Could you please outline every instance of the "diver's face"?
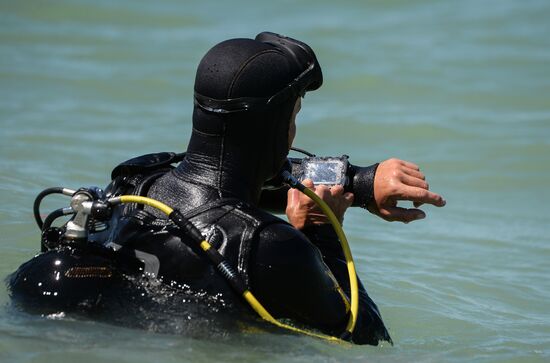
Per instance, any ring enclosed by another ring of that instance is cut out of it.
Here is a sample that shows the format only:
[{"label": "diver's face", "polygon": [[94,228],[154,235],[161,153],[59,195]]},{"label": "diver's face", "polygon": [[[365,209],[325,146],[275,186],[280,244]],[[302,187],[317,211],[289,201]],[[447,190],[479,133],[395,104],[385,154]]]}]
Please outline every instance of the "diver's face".
[{"label": "diver's face", "polygon": [[299,97],[296,102],[295,105],[290,121],[289,128],[288,142],[289,148],[291,147],[293,142],[296,135],[296,125],[295,120],[297,115],[301,108],[301,97]]}]

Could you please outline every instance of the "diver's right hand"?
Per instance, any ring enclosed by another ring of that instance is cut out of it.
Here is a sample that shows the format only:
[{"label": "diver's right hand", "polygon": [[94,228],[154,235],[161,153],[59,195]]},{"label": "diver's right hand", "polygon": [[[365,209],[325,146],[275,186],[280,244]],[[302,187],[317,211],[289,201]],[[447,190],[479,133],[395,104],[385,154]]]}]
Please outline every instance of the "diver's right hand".
[{"label": "diver's right hand", "polygon": [[[317,225],[331,223],[328,218],[317,205],[313,200],[303,193],[296,189],[289,189],[287,196],[287,202],[286,213],[289,222],[297,229],[301,229],[309,225]],[[344,193],[344,188],[340,185],[329,187],[325,185],[321,185],[315,186],[311,179],[306,179],[301,183],[308,188],[313,190],[322,200],[326,202],[340,222],[343,223],[344,214],[351,205],[354,198],[353,194],[348,192]]]}]

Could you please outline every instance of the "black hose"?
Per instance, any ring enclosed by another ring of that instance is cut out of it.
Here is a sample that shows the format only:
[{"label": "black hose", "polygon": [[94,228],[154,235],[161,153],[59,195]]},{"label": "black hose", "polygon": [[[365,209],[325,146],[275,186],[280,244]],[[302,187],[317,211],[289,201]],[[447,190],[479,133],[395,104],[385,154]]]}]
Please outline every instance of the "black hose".
[{"label": "black hose", "polygon": [[65,188],[61,187],[52,187],[46,189],[39,193],[35,199],[34,203],[33,208],[34,217],[38,226],[42,231],[43,229],[44,222],[42,220],[40,213],[40,205],[44,197],[51,194],[65,194],[64,192]]},{"label": "black hose", "polygon": [[48,215],[44,221],[43,224],[42,231],[46,230],[51,227],[51,225],[54,221],[56,219],[65,215],[67,215],[66,210],[66,208],[60,208],[56,210],[55,210]]},{"label": "black hose", "polygon": [[304,154],[309,157],[315,157],[315,154],[309,152],[303,149],[295,147],[290,147],[291,150]]}]

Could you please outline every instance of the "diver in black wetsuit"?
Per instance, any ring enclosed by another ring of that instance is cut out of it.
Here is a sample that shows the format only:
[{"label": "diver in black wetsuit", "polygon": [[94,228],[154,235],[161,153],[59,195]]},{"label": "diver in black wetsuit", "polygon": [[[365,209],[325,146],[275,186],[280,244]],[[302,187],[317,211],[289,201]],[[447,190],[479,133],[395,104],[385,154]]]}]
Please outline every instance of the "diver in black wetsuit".
[{"label": "diver in black wetsuit", "polygon": [[[290,318],[296,323],[336,336],[341,334],[348,320],[350,289],[346,261],[333,228],[308,197],[290,189],[285,204],[287,222],[265,211],[267,192],[261,190],[265,182],[277,176],[284,165],[296,131],[295,118],[301,106],[301,97],[322,85],[322,72],[313,51],[300,41],[265,32],[252,39],[231,39],[214,46],[201,60],[196,73],[192,134],[184,158],[176,168],[163,170],[144,178],[126,177],[124,182],[133,181],[130,189],[121,187],[116,179],[106,190],[107,194],[140,194],[167,204],[187,217],[239,273],[247,287],[275,318]],[[110,229],[89,237],[102,245],[120,251],[128,250],[145,262],[144,270],[169,285],[184,285],[193,291],[219,296],[230,305],[241,307],[245,304],[202,253],[177,232],[171,222],[154,208],[136,208],[130,205],[115,212]],[[78,302],[82,295],[78,285],[90,280],[90,296],[100,297],[105,284],[118,286],[117,282],[107,282],[118,276],[106,256],[97,257],[83,268],[81,261],[91,259],[71,249],[67,252],[49,251],[23,265],[11,279],[11,289],[19,296],[32,296],[41,301],[43,291],[35,288],[49,266],[66,265],[68,270],[48,282],[67,300]],[[413,163],[391,159],[371,167],[365,177],[372,197],[364,204],[369,210],[385,219],[407,222],[425,217],[421,210],[397,208],[397,200],[411,200],[417,206],[426,203],[442,206],[445,202],[439,195],[429,192],[424,176]],[[351,340],[355,343],[376,345],[381,341],[391,341],[377,307],[359,281],[359,312]],[[339,186],[316,186],[308,179],[303,183],[330,205],[340,222],[354,201],[354,196]],[[74,294],[65,286],[72,286],[80,295]]]},{"label": "diver in black wetsuit", "polygon": [[[192,133],[184,159],[176,168],[157,179],[147,191],[147,196],[179,210],[200,228],[209,241],[236,267],[251,291],[275,318],[287,318],[330,334],[339,335],[346,326],[349,309],[349,287],[347,267],[336,235],[328,221],[318,213],[300,210],[298,197],[293,197],[295,212],[289,212],[289,221],[302,225],[299,229],[259,208],[263,183],[278,173],[285,161],[295,133],[295,119],[304,92],[319,88],[322,82],[321,70],[312,49],[299,41],[263,32],[255,39],[232,39],[216,45],[203,58],[198,67],[195,84],[195,102]],[[141,227],[135,219],[127,225],[120,227],[112,239],[158,257],[160,261],[159,276],[165,281],[182,281],[194,288],[213,294],[221,292],[233,299],[237,299],[210,263],[202,260],[199,252],[186,248],[168,233],[150,232],[146,222],[141,233],[136,233]],[[381,340],[391,340],[376,306],[361,285],[359,318],[352,341],[359,344],[377,344]],[[343,187],[316,189],[329,203],[340,219],[353,200],[353,194],[343,192]],[[145,212],[163,218],[155,209],[145,207]],[[165,263],[174,258],[179,262]],[[144,242],[156,239],[156,244]]]}]

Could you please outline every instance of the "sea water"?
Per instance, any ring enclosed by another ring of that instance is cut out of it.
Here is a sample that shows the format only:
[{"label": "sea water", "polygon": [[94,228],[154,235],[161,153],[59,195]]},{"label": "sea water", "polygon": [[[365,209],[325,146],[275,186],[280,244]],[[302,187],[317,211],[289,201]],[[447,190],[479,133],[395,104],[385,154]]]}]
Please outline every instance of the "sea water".
[{"label": "sea water", "polygon": [[[296,145],[322,156],[349,154],[351,163],[364,166],[394,157],[418,163],[434,191],[442,194],[448,202],[444,208],[423,206],[428,218],[408,224],[388,223],[357,207],[347,213],[344,224],[360,277],[378,306],[396,345],[344,347],[304,336],[246,331],[208,339],[139,329],[63,315],[35,316],[12,307],[6,288],[0,288],[0,362],[261,362],[550,362],[550,20],[550,2],[541,0],[459,1],[210,1],[0,1],[0,276],[4,278],[39,251],[39,232],[31,215],[35,194],[48,187],[106,186],[112,167],[133,156],[158,151],[184,151],[190,132],[194,73],[201,57],[213,44],[232,37],[253,37],[261,31],[279,32],[307,42],[316,52],[324,73],[324,87],[307,95],[299,115]],[[43,204],[44,211],[65,206],[68,200],[52,195]]]}]

